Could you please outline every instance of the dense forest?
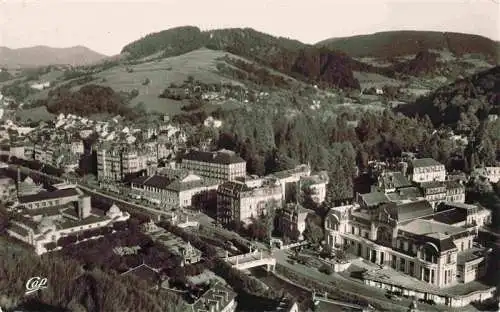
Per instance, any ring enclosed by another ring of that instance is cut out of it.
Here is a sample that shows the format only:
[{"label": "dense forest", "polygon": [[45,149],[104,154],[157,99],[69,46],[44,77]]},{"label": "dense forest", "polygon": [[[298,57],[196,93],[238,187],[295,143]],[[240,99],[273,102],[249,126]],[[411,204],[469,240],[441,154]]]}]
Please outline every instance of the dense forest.
[{"label": "dense forest", "polygon": [[489,114],[500,114],[500,65],[488,70],[457,81],[449,85],[440,88],[429,95],[420,98],[414,103],[400,107],[399,111],[411,116],[428,116],[435,126],[449,126],[457,130],[464,129],[476,129],[480,121],[485,120]]},{"label": "dense forest", "polygon": [[497,62],[498,58],[499,44],[491,39],[477,35],[447,32],[417,31],[389,31],[366,35],[355,36],[344,38],[340,38],[328,39],[318,43],[317,46],[325,46],[332,49],[342,51],[354,57],[375,57],[385,59],[416,54],[420,51],[425,50],[447,50],[459,57],[465,54],[480,54],[484,55],[493,62]]},{"label": "dense forest", "polygon": [[95,114],[103,114],[119,115],[130,118],[136,117],[137,113],[131,108],[126,105],[127,98],[117,93],[112,88],[91,84],[82,87],[76,91],[71,91],[71,89],[66,87],[60,87],[50,91],[47,99],[37,101],[34,106],[46,106],[48,111],[55,114],[76,114],[82,116],[89,116]]}]

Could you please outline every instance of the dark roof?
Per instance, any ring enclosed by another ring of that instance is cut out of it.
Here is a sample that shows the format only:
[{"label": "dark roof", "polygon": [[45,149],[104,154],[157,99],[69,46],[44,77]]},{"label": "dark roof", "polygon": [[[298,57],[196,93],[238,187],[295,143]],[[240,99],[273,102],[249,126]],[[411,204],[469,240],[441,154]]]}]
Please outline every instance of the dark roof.
[{"label": "dark roof", "polygon": [[424,189],[430,189],[435,188],[444,187],[447,185],[443,182],[439,181],[427,181],[429,182],[424,182],[420,183],[420,187]]},{"label": "dark roof", "polygon": [[385,194],[381,192],[369,192],[371,193],[366,193],[360,195],[362,199],[367,206],[376,206],[382,203],[386,203],[390,201],[389,200]]},{"label": "dark roof", "polygon": [[434,211],[432,205],[428,201],[425,200],[421,201],[415,201],[413,202],[400,204],[396,206],[397,220],[401,222],[407,221],[433,215]]},{"label": "dark roof", "polygon": [[79,195],[79,193],[76,188],[69,188],[67,189],[63,189],[50,192],[41,192],[36,194],[30,195],[22,196],[18,197],[19,203],[25,204],[23,203],[28,203],[46,200],[61,198],[75,196]]},{"label": "dark roof", "polygon": [[444,182],[446,186],[447,189],[451,189],[464,188],[465,190],[465,186],[462,184],[461,184],[459,180],[448,180]]},{"label": "dark roof", "polygon": [[218,186],[218,192],[224,193],[227,194],[231,194],[232,196],[236,196],[240,193],[243,192],[250,191],[250,189],[246,184],[238,182],[232,181],[227,181]]},{"label": "dark roof", "polygon": [[452,237],[447,237],[442,239],[432,238],[428,238],[430,242],[431,242],[436,245],[439,251],[442,252],[443,252],[455,249],[457,248],[454,242]]},{"label": "dark roof", "polygon": [[467,211],[463,209],[459,209],[453,208],[455,209],[450,209],[443,211],[435,213],[433,217],[434,220],[447,224],[454,224],[465,221],[467,217]]},{"label": "dark roof", "polygon": [[210,163],[224,164],[228,165],[229,164],[241,163],[246,162],[242,158],[235,153],[231,151],[226,150],[222,150],[215,152],[208,152],[202,151],[192,150],[186,154],[183,159],[187,160],[191,160]]},{"label": "dark roof", "polygon": [[442,164],[435,160],[431,158],[423,158],[419,159],[415,159],[411,161],[411,163],[414,168],[419,167],[424,167],[437,166],[442,165]]},{"label": "dark roof", "polygon": [[381,178],[383,185],[386,188],[394,188],[398,189],[399,188],[408,187],[412,186],[411,182],[400,172],[387,172],[382,175]]},{"label": "dark roof", "polygon": [[169,190],[176,192],[186,190],[205,185],[202,180],[198,180],[185,182],[181,182],[180,179],[182,177],[170,177],[163,175],[154,175],[147,177],[140,177],[133,180],[132,183],[138,185],[151,187],[160,189]]}]

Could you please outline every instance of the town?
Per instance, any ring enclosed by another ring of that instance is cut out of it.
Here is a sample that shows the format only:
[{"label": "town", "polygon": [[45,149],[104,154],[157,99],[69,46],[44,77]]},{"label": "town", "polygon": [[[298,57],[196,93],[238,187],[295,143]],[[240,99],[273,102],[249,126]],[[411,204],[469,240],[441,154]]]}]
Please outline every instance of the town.
[{"label": "town", "polygon": [[[353,168],[357,177],[368,177],[364,192],[357,191],[350,197],[330,200],[329,189],[345,182],[340,180],[332,181],[326,171],[313,172],[310,164],[302,164],[293,168],[260,176],[247,174],[247,162],[235,152],[227,149],[213,149],[213,142],[206,140],[193,144],[196,131],[173,122],[166,116],[155,123],[131,124],[118,116],[102,121],[62,113],[53,120],[42,122],[34,127],[7,119],[2,126],[2,157],[1,200],[9,217],[5,231],[6,237],[39,256],[58,254],[80,258],[88,265],[104,266],[124,276],[132,275],[150,288],[181,296],[184,304],[194,311],[224,312],[236,311],[243,290],[269,290],[267,283],[279,283],[311,298],[307,299],[276,294],[258,307],[255,311],[358,311],[406,311],[420,309],[424,311],[466,311],[471,304],[479,304],[495,298],[496,287],[483,282],[496,256],[492,252],[492,211],[477,203],[466,203],[466,186],[473,180],[485,184],[496,184],[500,179],[500,167],[477,167],[469,176],[462,172],[447,172],[446,166],[431,158],[420,158],[414,153],[406,152],[400,157],[385,161],[373,160],[366,169]],[[205,128],[219,127],[221,122],[211,118],[204,123]]]}]

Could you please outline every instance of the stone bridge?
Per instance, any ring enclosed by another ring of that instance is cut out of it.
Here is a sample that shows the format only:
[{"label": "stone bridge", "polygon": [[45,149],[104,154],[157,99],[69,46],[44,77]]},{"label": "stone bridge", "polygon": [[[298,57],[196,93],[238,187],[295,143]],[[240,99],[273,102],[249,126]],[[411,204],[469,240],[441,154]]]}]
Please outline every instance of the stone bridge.
[{"label": "stone bridge", "polygon": [[274,271],[276,264],[276,260],[272,254],[266,252],[255,250],[256,251],[245,254],[230,257],[226,257],[225,260],[229,263],[235,268],[242,270],[246,270],[251,268],[265,265],[268,271]]}]

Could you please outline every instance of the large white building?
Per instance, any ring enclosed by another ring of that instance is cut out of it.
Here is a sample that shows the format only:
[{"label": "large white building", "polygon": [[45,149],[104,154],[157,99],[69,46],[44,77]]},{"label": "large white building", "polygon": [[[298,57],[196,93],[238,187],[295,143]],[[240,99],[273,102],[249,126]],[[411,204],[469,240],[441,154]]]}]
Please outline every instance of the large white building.
[{"label": "large white building", "polygon": [[[416,296],[452,306],[467,305],[467,300],[454,301],[444,295],[440,289],[475,280],[485,274],[488,258],[488,250],[474,243],[477,233],[477,227],[492,221],[488,211],[475,206],[456,203],[449,203],[436,212],[428,201],[421,200],[401,203],[391,202],[383,202],[373,206],[354,204],[333,208],[327,217],[325,224],[328,244],[334,248],[349,246],[351,252],[381,266],[387,266],[408,276],[417,287],[399,285],[396,280],[383,282],[372,272],[367,273],[365,283],[382,287],[392,287],[414,291]],[[422,286],[416,291],[418,285],[428,285],[428,291]]]},{"label": "large white building", "polygon": [[171,172],[139,177],[131,181],[131,190],[133,195],[142,197],[150,201],[163,206],[176,207],[187,207],[193,205],[193,198],[198,194],[207,193],[212,190],[214,193],[218,186],[216,183],[207,182],[199,176],[191,173],[185,170],[171,170]]},{"label": "large white building", "polygon": [[221,184],[217,191],[217,221],[223,224],[228,224],[235,222],[251,223],[253,218],[257,218],[262,215],[267,214],[268,205],[273,205],[280,209],[283,201],[281,184],[275,179],[259,179],[257,185],[251,181],[247,183],[238,181],[228,181]]},{"label": "large white building", "polygon": [[85,196],[78,188],[69,187],[48,191],[43,191],[37,194],[24,196],[19,197],[18,204],[14,207],[18,215],[11,223],[7,231],[9,235],[27,243],[33,246],[37,254],[42,254],[50,250],[47,245],[52,243],[54,248],[57,248],[57,243],[60,237],[78,234],[88,230],[98,229],[109,226],[116,222],[129,220],[130,215],[126,212],[122,212],[116,205],[112,205],[110,209],[106,212],[96,209],[91,206],[91,201],[90,196]]},{"label": "large white building", "polygon": [[246,161],[239,157],[235,152],[223,149],[215,152],[210,152],[194,150],[189,151],[182,159],[180,166],[182,168],[191,171],[205,179],[220,182],[235,180],[237,177],[246,177]]}]

